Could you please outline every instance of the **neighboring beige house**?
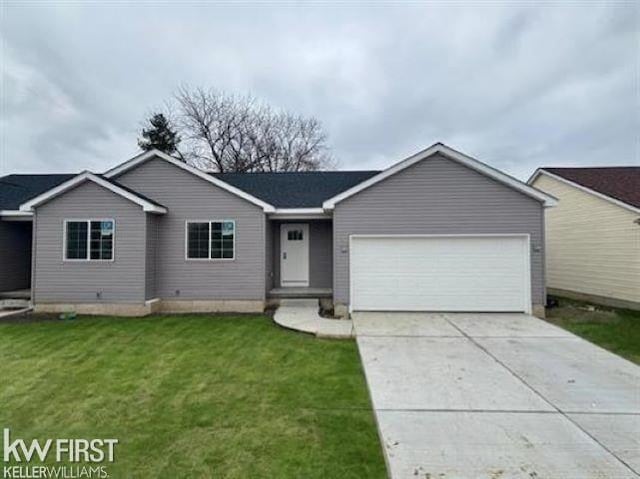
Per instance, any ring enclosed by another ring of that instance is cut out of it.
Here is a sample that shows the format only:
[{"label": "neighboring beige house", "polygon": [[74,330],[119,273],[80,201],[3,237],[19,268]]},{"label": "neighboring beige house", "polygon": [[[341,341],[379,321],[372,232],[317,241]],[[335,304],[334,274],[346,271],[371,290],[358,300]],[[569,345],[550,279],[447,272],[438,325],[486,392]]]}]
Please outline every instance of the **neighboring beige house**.
[{"label": "neighboring beige house", "polygon": [[603,167],[599,168],[539,168],[527,183],[559,199],[558,207],[546,210],[546,283],[548,293],[613,306],[640,309],[640,167]]}]

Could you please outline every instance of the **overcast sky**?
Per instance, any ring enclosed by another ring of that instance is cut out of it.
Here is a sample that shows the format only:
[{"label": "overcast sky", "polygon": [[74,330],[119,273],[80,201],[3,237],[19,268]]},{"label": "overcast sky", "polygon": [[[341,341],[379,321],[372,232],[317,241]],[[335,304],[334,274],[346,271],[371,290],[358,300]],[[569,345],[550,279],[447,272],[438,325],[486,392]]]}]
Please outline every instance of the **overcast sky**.
[{"label": "overcast sky", "polygon": [[319,118],[327,131],[334,155],[343,169],[378,169],[397,161],[439,140],[524,180],[536,167],[546,165],[606,165],[639,164],[640,12],[636,2],[602,4],[571,2],[564,6],[521,4],[472,3],[350,4],[316,4],[312,7],[280,3],[269,5],[214,6],[200,2],[180,3],[156,2],[137,7],[105,3],[82,6],[73,2],[28,4],[1,1],[1,58],[0,173],[102,171],[136,154],[136,138],[141,122],[182,84],[216,88],[233,93],[249,93],[276,106]]}]

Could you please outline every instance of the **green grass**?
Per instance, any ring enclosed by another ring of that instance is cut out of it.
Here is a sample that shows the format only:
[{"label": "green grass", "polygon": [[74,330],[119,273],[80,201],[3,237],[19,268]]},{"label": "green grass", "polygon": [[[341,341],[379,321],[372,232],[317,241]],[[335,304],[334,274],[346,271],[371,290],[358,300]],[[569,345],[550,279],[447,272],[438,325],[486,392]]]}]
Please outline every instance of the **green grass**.
[{"label": "green grass", "polygon": [[597,306],[590,306],[584,303],[560,298],[559,307],[547,309],[547,320],[568,330],[614,353],[640,364],[640,312],[636,311],[608,308]]},{"label": "green grass", "polygon": [[356,345],[353,341],[322,340],[277,328],[267,316],[193,316],[160,316],[141,319],[119,318],[80,318],[74,321],[52,321],[0,324],[0,427],[10,427],[14,438],[118,438],[115,462],[107,466],[111,477],[330,478],[387,477]]}]

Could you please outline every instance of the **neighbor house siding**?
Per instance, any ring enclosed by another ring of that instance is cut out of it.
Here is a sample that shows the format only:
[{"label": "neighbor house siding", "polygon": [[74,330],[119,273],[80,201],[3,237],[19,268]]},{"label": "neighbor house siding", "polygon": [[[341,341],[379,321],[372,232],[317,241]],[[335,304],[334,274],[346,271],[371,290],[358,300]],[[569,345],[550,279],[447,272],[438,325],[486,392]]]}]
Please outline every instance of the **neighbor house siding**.
[{"label": "neighbor house siding", "polygon": [[[168,209],[168,213],[161,218],[158,239],[156,293],[161,299],[188,300],[265,300],[265,218],[261,208],[161,159],[153,159],[117,177],[117,181],[157,201]],[[185,252],[186,220],[219,220],[223,219],[235,220],[236,225],[235,260],[228,261],[187,260]]]},{"label": "neighbor house siding", "polygon": [[301,220],[297,221],[272,221],[272,252],[274,287],[281,287],[280,280],[280,267],[281,239],[280,228],[282,223],[303,223],[309,225],[309,287],[314,288],[331,288],[333,282],[332,239],[332,222],[329,220]]},{"label": "neighbor house siding", "polygon": [[152,299],[156,297],[157,265],[157,249],[160,217],[153,215],[147,215],[146,224],[146,265],[145,288],[145,299]]},{"label": "neighbor house siding", "polygon": [[547,287],[555,289],[640,303],[640,225],[634,223],[640,215],[606,200],[550,177],[541,174],[534,182],[534,186],[558,198],[560,204],[546,212],[546,247]]},{"label": "neighbor house siding", "polygon": [[541,203],[477,172],[441,156],[437,156],[420,162],[337,204],[334,213],[334,302],[347,305],[349,301],[349,235],[357,234],[529,234],[531,242],[531,268],[532,304],[544,305],[544,294],[543,208]]},{"label": "neighbor house siding", "polygon": [[[87,182],[37,208],[36,215],[35,241],[37,245],[34,263],[36,269],[34,291],[36,303],[58,302],[63,303],[142,303],[145,298],[145,214],[141,207],[91,182]],[[64,221],[74,219],[97,219],[110,218],[115,219],[114,261],[63,261],[64,235]]]},{"label": "neighbor house siding", "polygon": [[31,221],[13,221],[9,222],[0,220],[0,292],[5,291],[10,291],[29,288],[30,284],[31,262]]}]

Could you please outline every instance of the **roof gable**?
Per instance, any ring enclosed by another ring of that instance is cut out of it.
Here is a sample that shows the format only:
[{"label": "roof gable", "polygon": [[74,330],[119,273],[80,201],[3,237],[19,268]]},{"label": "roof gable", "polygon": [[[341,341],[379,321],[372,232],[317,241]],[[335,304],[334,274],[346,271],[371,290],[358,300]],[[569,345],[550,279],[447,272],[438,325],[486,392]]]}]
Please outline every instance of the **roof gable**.
[{"label": "roof gable", "polygon": [[528,181],[532,185],[538,177],[543,174],[573,186],[627,208],[636,211],[640,211],[640,167],[631,166],[627,167],[549,167],[539,168]]},{"label": "roof gable", "polygon": [[109,170],[102,175],[106,178],[114,178],[121,174],[134,168],[152,159],[157,158],[163,160],[204,180],[217,186],[261,207],[266,212],[274,212],[275,208],[270,204],[234,186],[219,179],[212,175],[157,150],[152,150],[136,156]]},{"label": "roof gable", "polygon": [[165,207],[142,195],[113,181],[94,174],[90,172],[85,171],[67,180],[55,187],[48,190],[20,205],[20,211],[28,212],[40,205],[45,203],[85,182],[90,181],[142,207],[145,212],[163,214],[167,212]]},{"label": "roof gable", "polygon": [[430,147],[397,163],[357,185],[323,202],[323,209],[333,209],[337,203],[368,188],[405,169],[421,161],[426,160],[439,154],[451,160],[455,161],[530,197],[542,202],[545,207],[555,206],[557,199],[522,182],[500,171],[455,150],[441,143],[436,143]]}]

